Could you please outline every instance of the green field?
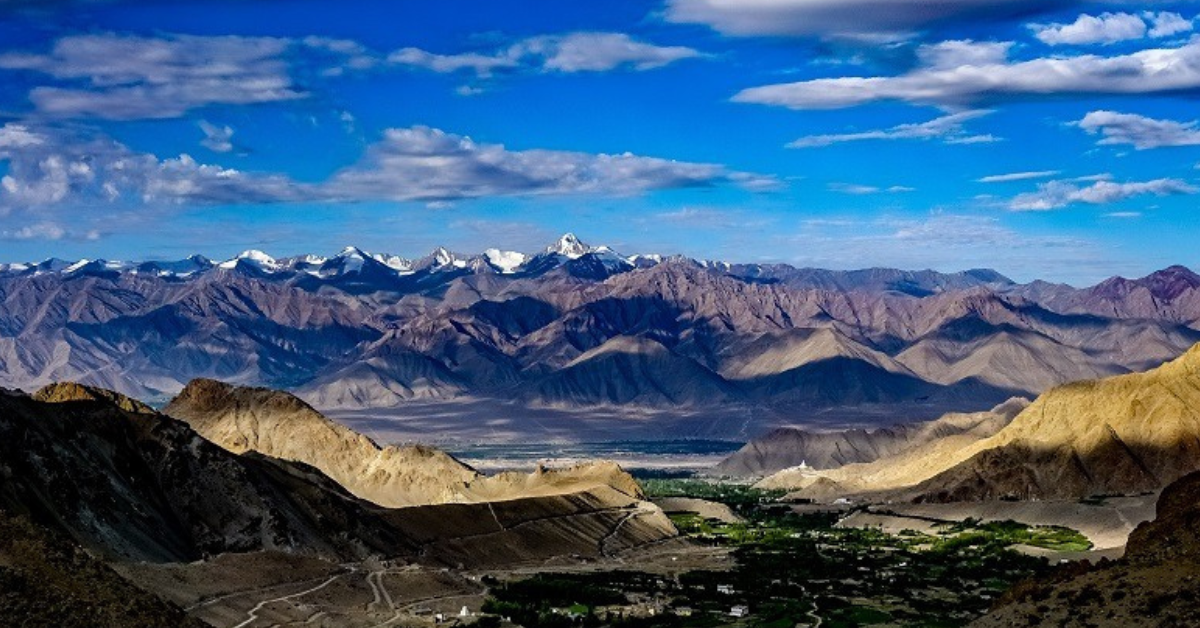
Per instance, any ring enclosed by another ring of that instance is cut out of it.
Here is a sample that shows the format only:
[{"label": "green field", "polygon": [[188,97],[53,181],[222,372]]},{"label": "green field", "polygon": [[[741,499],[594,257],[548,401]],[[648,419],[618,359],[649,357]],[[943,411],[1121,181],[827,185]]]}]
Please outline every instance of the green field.
[{"label": "green field", "polygon": [[[728,524],[687,513],[670,515],[680,532],[700,544],[729,548],[737,563],[731,571],[685,571],[667,576],[625,571],[541,575],[491,588],[488,607],[526,627],[580,625],[695,627],[734,625],[758,628],[786,628],[821,621],[823,626],[960,626],[981,615],[1001,593],[1018,581],[1048,570],[1048,561],[1015,552],[1010,547],[1021,544],[1063,551],[1087,550],[1091,544],[1076,531],[1057,527],[1033,527],[1009,521],[985,523],[974,520],[939,525],[934,535],[910,531],[895,536],[875,529],[835,527],[843,513],[798,514],[774,501],[780,496],[744,485],[673,479],[645,481],[645,489],[653,496],[701,498],[725,503],[746,520]],[[748,616],[735,618],[729,615],[735,605],[749,608]],[[647,608],[655,608],[655,616],[633,616]]]}]

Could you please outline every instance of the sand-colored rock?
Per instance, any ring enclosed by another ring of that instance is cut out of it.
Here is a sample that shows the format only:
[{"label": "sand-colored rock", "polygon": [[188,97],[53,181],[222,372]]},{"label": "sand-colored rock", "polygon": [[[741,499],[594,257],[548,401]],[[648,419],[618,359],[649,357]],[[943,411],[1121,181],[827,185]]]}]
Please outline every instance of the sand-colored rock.
[{"label": "sand-colored rock", "polygon": [[268,456],[308,464],[325,473],[358,497],[388,508],[430,504],[488,502],[536,496],[563,495],[607,486],[637,499],[643,498],[636,481],[613,462],[593,462],[565,469],[539,470],[531,474],[508,473],[487,477],[442,451],[422,445],[380,446],[369,438],[331,420],[295,396],[266,388],[239,387],[201,378],[190,383],[163,411],[187,423],[204,437],[235,453],[256,452]]},{"label": "sand-colored rock", "polygon": [[141,402],[116,392],[96,387],[84,385],[72,382],[61,382],[48,385],[35,392],[31,397],[36,401],[47,403],[64,403],[81,401],[98,402],[108,402],[125,411],[140,414],[155,414],[153,408]]},{"label": "sand-colored rock", "polygon": [[824,478],[819,495],[892,492],[891,496],[926,501],[1074,498],[1096,494],[1131,493],[1156,490],[1200,467],[1200,344],[1176,360],[1148,372],[1066,384],[1044,394],[995,435],[969,443],[958,437],[939,440],[889,459],[822,472],[787,470],[764,480],[761,486],[797,488],[802,494],[816,484],[815,477]]},{"label": "sand-colored rock", "polygon": [[[860,428],[837,431],[815,431],[793,427],[779,428],[749,442],[713,468],[714,474],[745,477],[766,476],[794,467],[806,467],[817,470],[832,469],[850,464],[871,462],[896,455],[910,449],[952,436],[982,438],[993,435],[1030,404],[1028,400],[1020,397],[1011,399],[987,412],[969,413],[951,413],[932,421],[904,424],[870,430]],[[961,442],[971,442],[966,437]]]}]

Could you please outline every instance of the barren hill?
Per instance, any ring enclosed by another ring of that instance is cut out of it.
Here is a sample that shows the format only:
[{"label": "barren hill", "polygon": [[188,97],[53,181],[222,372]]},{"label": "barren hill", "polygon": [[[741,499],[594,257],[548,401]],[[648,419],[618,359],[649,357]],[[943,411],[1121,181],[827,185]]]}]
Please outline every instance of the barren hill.
[{"label": "barren hill", "polygon": [[784,486],[828,493],[858,493],[887,491],[918,500],[946,501],[950,500],[1078,498],[1090,495],[1155,490],[1200,467],[1200,345],[1175,360],[1148,372],[1064,385],[1043,394],[995,435],[967,444],[954,441],[934,441],[891,458],[819,473],[786,470],[764,480],[764,486]]},{"label": "barren hill", "polygon": [[860,429],[818,432],[799,428],[779,428],[751,441],[715,466],[713,472],[722,475],[747,477],[769,475],[794,466],[804,465],[815,470],[833,469],[850,464],[870,462],[896,455],[903,451],[955,435],[961,436],[961,440],[986,438],[996,433],[1029,404],[1028,400],[1015,398],[987,412],[962,414],[952,413],[933,421],[866,430]]},{"label": "barren hill", "polygon": [[[345,561],[380,555],[443,565],[489,566],[523,564],[565,555],[599,556],[673,536],[676,532],[661,510],[642,500],[640,490],[628,475],[612,464],[500,478],[485,486],[503,501],[485,504],[450,504],[390,509],[356,498],[316,468],[251,452],[238,455],[208,442],[184,423],[155,412],[140,411],[136,403],[113,393],[67,383],[41,391],[36,398],[17,393],[0,393],[0,510],[27,517],[110,559],[160,562],[189,561],[221,553],[271,550]],[[291,402],[281,398],[282,407],[295,409]]]},{"label": "barren hill", "polygon": [[613,463],[594,462],[567,469],[542,471],[531,474],[508,473],[487,477],[439,450],[419,445],[381,447],[370,439],[323,416],[302,400],[288,393],[262,388],[240,387],[203,379],[191,382],[163,411],[185,422],[204,437],[234,453],[256,452],[269,457],[303,463],[320,470],[358,497],[386,507],[490,501],[583,492],[595,488],[610,488],[638,500],[643,496],[635,481]]}]

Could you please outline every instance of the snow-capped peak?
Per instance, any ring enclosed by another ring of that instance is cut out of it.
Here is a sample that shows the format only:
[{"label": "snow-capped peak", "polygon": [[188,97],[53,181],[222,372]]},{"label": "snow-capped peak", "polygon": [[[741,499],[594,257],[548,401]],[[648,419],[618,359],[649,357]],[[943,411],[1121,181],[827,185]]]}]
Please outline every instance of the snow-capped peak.
[{"label": "snow-capped peak", "polygon": [[372,254],[372,259],[383,264],[388,267],[399,272],[406,272],[411,271],[414,262],[396,255]]},{"label": "snow-capped peak", "polygon": [[438,247],[431,253],[431,257],[436,267],[441,267],[449,265],[456,261],[456,258],[454,254],[444,247]]},{"label": "snow-capped peak", "polygon": [[278,264],[274,258],[259,250],[248,250],[239,254],[231,259],[221,263],[219,266],[224,269],[231,269],[236,268],[239,263],[244,262],[249,264],[265,272],[273,272],[278,268]]},{"label": "snow-capped peak", "polygon": [[512,251],[503,251],[493,248],[488,248],[483,254],[487,262],[504,274],[509,274],[515,272],[519,267],[525,263],[527,256],[523,253]]},{"label": "snow-capped peak", "polygon": [[572,233],[566,233],[557,240],[557,242],[546,249],[546,253],[557,254],[573,259],[583,256],[593,249],[582,242]]},{"label": "snow-capped peak", "polygon": [[349,257],[356,257],[365,259],[369,257],[367,254],[360,249],[354,246],[347,246],[337,255],[344,258]]},{"label": "snow-capped peak", "polygon": [[91,260],[84,258],[71,264],[64,269],[63,268],[63,272],[70,273],[75,272],[91,263]]}]

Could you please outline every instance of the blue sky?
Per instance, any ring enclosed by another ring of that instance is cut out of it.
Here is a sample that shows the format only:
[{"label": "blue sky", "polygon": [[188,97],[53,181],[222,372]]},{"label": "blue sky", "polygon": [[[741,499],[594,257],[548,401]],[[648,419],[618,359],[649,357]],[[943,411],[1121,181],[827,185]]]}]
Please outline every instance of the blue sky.
[{"label": "blue sky", "polygon": [[681,253],[706,258],[842,268],[889,266],[949,270],[989,266],[1016,278],[1090,283],[1114,274],[1139,275],[1176,262],[1197,267],[1200,136],[1200,41],[1196,3],[987,0],[607,0],[603,2],[323,2],[269,1],[165,2],[0,2],[0,244],[3,261],[62,258],[165,259],[199,252],[219,259],[253,247],[278,255],[333,252],[346,245],[414,257],[442,244],[467,253],[490,247],[534,251],[565,230],[625,252]]}]

